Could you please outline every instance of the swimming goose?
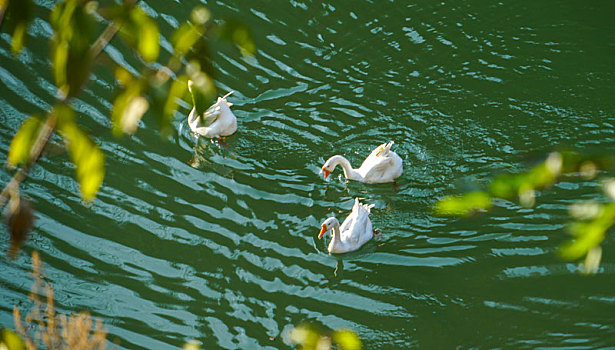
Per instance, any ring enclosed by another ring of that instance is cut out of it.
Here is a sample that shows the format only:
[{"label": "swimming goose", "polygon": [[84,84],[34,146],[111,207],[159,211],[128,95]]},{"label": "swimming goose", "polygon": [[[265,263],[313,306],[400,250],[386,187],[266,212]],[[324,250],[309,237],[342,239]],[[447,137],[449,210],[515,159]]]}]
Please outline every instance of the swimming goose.
[{"label": "swimming goose", "polygon": [[[222,97],[218,97],[217,102],[211,106],[202,114],[198,115],[196,104],[192,109],[188,117],[188,123],[191,130],[196,134],[210,138],[218,138],[232,135],[237,129],[237,121],[236,117],[231,110],[232,103],[230,103],[225,99],[234,92],[232,91]],[[193,99],[193,104],[195,104],[195,97],[192,89],[193,83],[190,79],[188,83],[188,87]]]},{"label": "swimming goose", "polygon": [[325,220],[322,224],[318,239],[321,239],[327,231],[332,230],[332,239],[328,246],[328,252],[336,254],[350,252],[358,249],[372,238],[374,234],[369,216],[370,210],[374,205],[369,205],[361,204],[357,198],[355,198],[355,203],[351,212],[341,225],[335,217],[331,217]]},{"label": "swimming goose", "polygon": [[402,160],[395,152],[389,149],[395,142],[391,141],[388,143],[382,144],[373,150],[358,169],[353,169],[349,161],[344,157],[340,155],[335,155],[328,159],[322,167],[325,180],[338,164],[342,167],[346,178],[366,183],[381,183],[392,182],[403,173]]}]

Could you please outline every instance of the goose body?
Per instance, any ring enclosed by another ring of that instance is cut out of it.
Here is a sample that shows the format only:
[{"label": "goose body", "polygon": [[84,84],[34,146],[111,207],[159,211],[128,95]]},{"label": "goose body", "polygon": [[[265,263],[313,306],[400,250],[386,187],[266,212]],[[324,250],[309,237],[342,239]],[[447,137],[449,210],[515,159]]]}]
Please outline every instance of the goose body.
[{"label": "goose body", "polygon": [[355,203],[351,212],[341,225],[335,217],[331,217],[327,219],[322,223],[320,232],[318,238],[321,239],[324,234],[331,229],[332,233],[332,238],[328,246],[329,253],[339,254],[354,251],[358,249],[372,238],[374,234],[371,222],[369,218],[370,210],[374,205],[361,204],[357,198],[355,198]]},{"label": "goose body", "polygon": [[358,169],[354,169],[346,158],[340,155],[334,155],[326,161],[322,168],[326,179],[338,164],[343,168],[344,174],[347,179],[354,180],[366,183],[383,183],[392,182],[401,175],[403,171],[402,160],[391,148],[394,142],[390,142],[382,144],[374,149]]},{"label": "goose body", "polygon": [[[223,97],[218,97],[217,102],[208,108],[203,114],[199,115],[195,105],[188,116],[188,124],[192,132],[199,135],[210,138],[217,138],[229,136],[236,132],[237,128],[237,119],[231,110],[232,103],[229,103],[226,99],[232,92],[232,91]],[[188,87],[192,94],[192,81],[189,81]]]}]

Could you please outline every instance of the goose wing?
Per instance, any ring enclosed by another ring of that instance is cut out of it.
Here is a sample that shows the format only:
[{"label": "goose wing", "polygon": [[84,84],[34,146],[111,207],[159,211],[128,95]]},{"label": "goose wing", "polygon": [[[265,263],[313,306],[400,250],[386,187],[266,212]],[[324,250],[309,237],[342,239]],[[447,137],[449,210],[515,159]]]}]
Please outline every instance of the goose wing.
[{"label": "goose wing", "polygon": [[355,203],[352,211],[348,217],[344,221],[340,227],[341,235],[341,239],[344,243],[355,244],[361,244],[365,241],[365,236],[371,237],[372,231],[372,226],[369,217],[370,210],[373,205],[366,205],[359,203],[358,198],[355,198]]},{"label": "goose wing", "polygon": [[365,180],[365,182],[371,183],[386,182],[390,182],[401,175],[403,171],[401,158],[394,152],[389,149],[395,143],[391,140],[389,143],[383,144],[374,149],[366,159],[358,170]]},{"label": "goose wing", "polygon": [[202,126],[208,127],[212,125],[218,119],[221,114],[222,110],[220,104],[219,106],[219,102],[217,102],[217,103],[208,108],[202,116]]}]

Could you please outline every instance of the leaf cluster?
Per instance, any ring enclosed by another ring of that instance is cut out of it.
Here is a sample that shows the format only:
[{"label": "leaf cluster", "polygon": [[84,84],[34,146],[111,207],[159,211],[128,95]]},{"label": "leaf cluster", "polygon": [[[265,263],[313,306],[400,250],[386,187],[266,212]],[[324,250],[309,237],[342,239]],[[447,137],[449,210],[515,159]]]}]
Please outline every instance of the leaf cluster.
[{"label": "leaf cluster", "polygon": [[291,342],[298,345],[300,350],[327,350],[332,349],[335,344],[339,350],[359,350],[363,347],[360,339],[356,333],[347,329],[342,329],[325,332],[313,325],[308,323],[295,326],[290,332],[289,337]]},{"label": "leaf cluster", "polygon": [[[593,157],[583,156],[577,152],[567,151],[565,152],[554,152],[548,155],[546,159],[527,171],[516,173],[499,175],[491,181],[488,191],[479,191],[471,192],[460,195],[447,196],[438,200],[433,207],[434,214],[442,216],[449,216],[468,217],[490,210],[493,206],[493,199],[516,200],[525,207],[531,207],[535,204],[536,192],[550,187],[564,176],[581,176],[585,178],[594,178],[600,170],[614,169],[615,159],[609,156],[603,157]],[[601,252],[599,246],[605,238],[607,232],[615,223],[615,203],[599,204],[590,202],[578,204],[570,207],[571,216],[575,219],[568,227],[573,238],[561,245],[559,252],[561,257],[568,260],[576,260],[586,257],[581,270],[585,272],[595,271],[600,262]],[[607,182],[607,192],[612,200],[615,199],[615,180]]]},{"label": "leaf cluster", "polygon": [[[57,103],[50,110],[29,116],[16,132],[11,142],[7,159],[8,167],[15,170],[13,178],[0,197],[0,207],[6,203],[10,192],[18,193],[18,184],[24,181],[29,170],[39,158],[52,136],[57,135],[62,139],[75,169],[82,199],[88,203],[95,198],[103,182],[105,173],[105,158],[103,152],[88,132],[79,125],[77,112],[72,108],[71,101],[82,92],[89,79],[91,72],[104,48],[118,34],[124,44],[136,52],[142,63],[138,73],[131,72],[118,65],[109,67],[115,74],[119,87],[114,98],[110,115],[113,134],[117,136],[135,133],[144,116],[150,111],[155,116],[163,136],[168,136],[172,131],[171,122],[179,107],[179,100],[187,100],[189,79],[194,82],[193,94],[201,107],[215,98],[216,93],[209,41],[213,38],[228,39],[238,46],[243,54],[253,54],[255,50],[248,28],[241,21],[231,20],[220,24],[214,23],[210,11],[203,7],[197,7],[192,11],[190,19],[180,25],[171,36],[172,52],[166,64],[160,62],[160,32],[157,22],[133,0],[125,0],[100,9],[97,0],[62,0],[57,2],[49,14],[49,22],[53,31],[50,54],[51,68],[57,90]],[[1,29],[11,33],[13,53],[17,55],[25,47],[28,26],[32,19],[33,0],[0,0],[0,26],[7,19]],[[97,32],[101,22],[105,30]]]}]

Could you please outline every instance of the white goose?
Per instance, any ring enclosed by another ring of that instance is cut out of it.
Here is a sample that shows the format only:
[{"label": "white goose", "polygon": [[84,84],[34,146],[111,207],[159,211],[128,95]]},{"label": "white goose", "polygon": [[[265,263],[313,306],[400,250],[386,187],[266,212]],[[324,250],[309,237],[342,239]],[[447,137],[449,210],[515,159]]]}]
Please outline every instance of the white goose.
[{"label": "white goose", "polygon": [[211,106],[202,114],[197,113],[196,101],[194,93],[192,89],[193,83],[190,79],[188,83],[188,87],[193,99],[193,104],[195,104],[188,117],[188,123],[191,130],[196,134],[210,138],[218,138],[232,135],[237,129],[237,119],[231,110],[232,103],[230,103],[225,99],[234,92],[232,91],[222,97],[218,97],[217,102]]},{"label": "white goose", "polygon": [[326,179],[338,164],[342,167],[346,178],[366,183],[381,183],[392,182],[403,173],[402,160],[395,152],[389,149],[395,142],[391,141],[388,143],[382,144],[373,150],[358,169],[353,169],[349,161],[344,157],[340,155],[335,155],[328,159],[323,166],[324,178]]},{"label": "white goose", "polygon": [[361,204],[357,198],[355,198],[355,203],[349,216],[345,219],[341,225],[335,217],[331,217],[325,220],[322,224],[318,239],[320,239],[327,231],[332,230],[332,239],[328,246],[328,252],[336,254],[350,252],[358,249],[372,238],[374,234],[369,216],[370,210],[374,205],[369,205]]}]

